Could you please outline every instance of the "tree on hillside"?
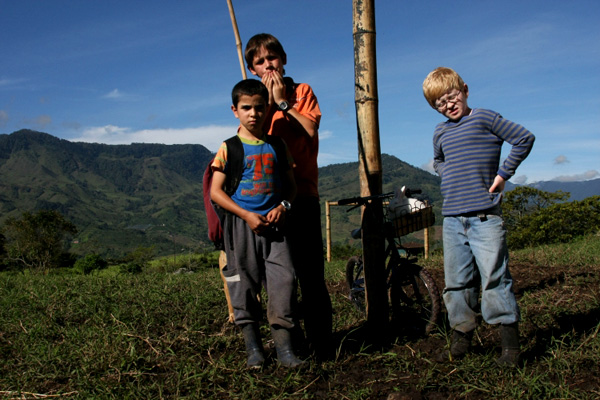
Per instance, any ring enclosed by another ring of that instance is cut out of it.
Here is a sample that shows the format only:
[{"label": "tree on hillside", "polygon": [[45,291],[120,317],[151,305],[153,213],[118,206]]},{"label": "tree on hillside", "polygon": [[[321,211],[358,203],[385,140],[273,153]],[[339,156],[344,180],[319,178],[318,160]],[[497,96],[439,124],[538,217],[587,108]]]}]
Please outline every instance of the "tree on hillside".
[{"label": "tree on hillside", "polygon": [[24,268],[39,270],[47,273],[49,269],[59,267],[64,257],[67,241],[69,237],[77,232],[75,225],[65,219],[63,215],[56,211],[50,210],[41,210],[35,213],[24,212],[21,218],[8,218],[3,228],[3,233],[5,237],[5,247],[8,261]]},{"label": "tree on hillside", "polygon": [[506,226],[510,230],[518,226],[523,218],[559,202],[565,202],[570,196],[569,192],[558,191],[553,193],[540,190],[532,187],[524,186],[519,186],[509,192],[505,193],[502,205],[503,214]]},{"label": "tree on hillside", "polygon": [[565,202],[570,194],[560,191],[552,193],[529,187],[518,187],[512,191],[508,192],[502,206],[508,232],[507,239],[509,246],[516,248],[521,248],[545,244],[569,242],[577,237],[598,232],[600,225],[600,196],[593,196],[581,201]]}]

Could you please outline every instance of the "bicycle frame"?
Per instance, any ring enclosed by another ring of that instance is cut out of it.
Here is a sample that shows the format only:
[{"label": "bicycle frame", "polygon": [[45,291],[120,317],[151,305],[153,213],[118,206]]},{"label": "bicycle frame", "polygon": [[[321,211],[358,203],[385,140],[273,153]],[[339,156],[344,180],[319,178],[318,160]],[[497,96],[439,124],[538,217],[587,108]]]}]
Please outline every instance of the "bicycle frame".
[{"label": "bicycle frame", "polygon": [[[383,237],[385,241],[384,249],[386,286],[393,313],[405,323],[407,318],[423,329],[426,334],[432,332],[437,325],[441,308],[441,301],[438,288],[430,274],[416,263],[417,259],[401,246],[401,238],[407,235],[403,225],[401,230],[396,224],[396,220],[389,218],[388,209],[384,209],[382,216]],[[364,263],[361,256],[351,256],[346,265],[346,279],[350,289],[349,298],[359,309],[364,312],[365,289],[364,274]],[[338,201],[338,205],[354,205],[348,211],[360,206],[370,207],[375,201],[382,200],[392,197],[393,193],[372,196],[350,198]],[[361,231],[357,229],[351,234],[354,239],[362,239]],[[412,193],[420,193],[420,191],[411,191],[406,190],[407,198]],[[401,252],[406,251],[406,256]]]}]

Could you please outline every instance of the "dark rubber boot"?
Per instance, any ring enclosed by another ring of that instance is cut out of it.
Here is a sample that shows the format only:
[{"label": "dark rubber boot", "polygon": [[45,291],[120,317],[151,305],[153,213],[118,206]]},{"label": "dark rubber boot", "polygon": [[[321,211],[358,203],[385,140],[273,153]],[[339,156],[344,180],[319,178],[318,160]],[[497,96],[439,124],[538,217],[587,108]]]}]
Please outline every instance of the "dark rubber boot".
[{"label": "dark rubber boot", "polygon": [[446,362],[460,359],[470,350],[471,342],[473,334],[473,331],[465,333],[458,331],[454,330],[453,332],[451,344],[450,349],[444,349],[437,355],[436,360],[438,362]]},{"label": "dark rubber boot", "polygon": [[514,323],[509,325],[500,325],[500,333],[502,349],[502,354],[496,361],[497,364],[502,367],[518,367],[520,360],[520,351],[519,338],[518,323]]},{"label": "dark rubber boot", "polygon": [[271,331],[275,346],[279,363],[283,366],[289,368],[294,368],[304,364],[304,361],[298,359],[294,353],[291,340],[291,335],[289,330],[281,328],[276,328],[272,327]]},{"label": "dark rubber boot", "polygon": [[264,350],[262,344],[260,336],[259,328],[257,324],[246,324],[241,327],[246,347],[247,357],[247,368],[261,368],[265,362],[264,353],[263,355]]}]

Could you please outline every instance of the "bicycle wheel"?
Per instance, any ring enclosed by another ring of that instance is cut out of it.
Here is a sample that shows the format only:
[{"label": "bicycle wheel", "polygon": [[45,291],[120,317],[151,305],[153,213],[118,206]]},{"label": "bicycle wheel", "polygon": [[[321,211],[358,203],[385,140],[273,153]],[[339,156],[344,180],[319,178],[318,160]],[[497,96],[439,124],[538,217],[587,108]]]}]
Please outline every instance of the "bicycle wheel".
[{"label": "bicycle wheel", "polygon": [[347,261],[346,268],[346,281],[348,286],[349,292],[348,298],[352,301],[359,311],[365,312],[365,285],[363,263],[361,256],[353,256]]},{"label": "bicycle wheel", "polygon": [[437,327],[441,311],[441,302],[440,293],[435,282],[429,273],[419,265],[403,262],[392,269],[392,273],[390,285],[390,297],[392,308],[392,317],[402,321],[402,325],[411,327],[416,329],[421,333],[429,334]]}]

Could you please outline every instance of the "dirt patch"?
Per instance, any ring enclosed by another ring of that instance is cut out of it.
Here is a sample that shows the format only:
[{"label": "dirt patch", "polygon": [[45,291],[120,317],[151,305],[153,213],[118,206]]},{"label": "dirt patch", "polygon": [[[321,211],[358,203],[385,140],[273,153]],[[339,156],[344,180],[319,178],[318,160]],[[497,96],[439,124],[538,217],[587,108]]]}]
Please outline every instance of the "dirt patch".
[{"label": "dirt patch", "polygon": [[[364,386],[365,382],[371,382],[369,398],[393,400],[447,399],[452,398],[485,399],[490,397],[483,392],[464,393],[463,391],[419,389],[419,370],[425,374],[432,368],[425,360],[432,358],[446,345],[443,335],[434,335],[427,337],[412,335],[400,326],[390,327],[395,332],[394,337],[385,337],[381,343],[370,343],[370,350],[375,354],[379,351],[393,352],[413,362],[412,367],[416,371],[386,382],[382,377],[386,376],[385,366],[372,361],[369,357],[351,357],[362,349],[369,336],[366,327],[355,328],[350,332],[337,332],[336,336],[344,341],[343,350],[351,359],[343,364],[343,373],[336,375],[335,382],[323,380],[312,385],[308,392],[315,395],[325,393],[340,386],[359,387]],[[550,268],[523,263],[510,265],[517,300],[526,294],[533,294],[553,288],[562,290],[565,296],[573,298],[583,293],[600,294],[600,279],[585,279],[594,273],[574,273],[569,266]],[[521,341],[528,344],[528,350],[524,352],[523,357],[529,365],[536,364],[547,350],[552,338],[574,331],[580,334],[594,328],[600,319],[600,310],[579,313],[575,312],[568,315],[552,315],[553,323],[548,326],[541,326],[529,321],[521,321]],[[472,352],[482,354],[486,354],[492,351],[499,351],[499,336],[496,328],[482,323],[477,330]],[[569,378],[571,388],[585,391],[589,393],[598,393],[600,386],[600,373],[595,365]],[[344,282],[331,283],[329,287],[331,295],[344,295],[347,289]],[[441,291],[444,286],[443,270],[433,268],[430,272]],[[574,279],[584,280],[571,289],[563,283]],[[452,374],[454,365],[441,366],[448,374]],[[414,353],[424,355],[426,357],[414,357]],[[447,320],[445,313],[442,317]],[[399,393],[398,387],[403,388]]]}]

